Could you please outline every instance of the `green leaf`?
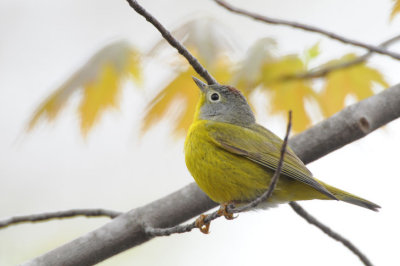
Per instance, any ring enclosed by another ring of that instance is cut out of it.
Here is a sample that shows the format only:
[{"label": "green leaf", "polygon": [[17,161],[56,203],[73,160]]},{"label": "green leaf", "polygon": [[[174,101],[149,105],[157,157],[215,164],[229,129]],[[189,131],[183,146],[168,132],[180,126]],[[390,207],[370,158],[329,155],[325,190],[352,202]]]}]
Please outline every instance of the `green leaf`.
[{"label": "green leaf", "polygon": [[308,63],[308,62],[314,59],[319,56],[320,52],[319,42],[317,42],[317,43],[307,50],[306,49],[305,55],[305,59],[307,65]]}]

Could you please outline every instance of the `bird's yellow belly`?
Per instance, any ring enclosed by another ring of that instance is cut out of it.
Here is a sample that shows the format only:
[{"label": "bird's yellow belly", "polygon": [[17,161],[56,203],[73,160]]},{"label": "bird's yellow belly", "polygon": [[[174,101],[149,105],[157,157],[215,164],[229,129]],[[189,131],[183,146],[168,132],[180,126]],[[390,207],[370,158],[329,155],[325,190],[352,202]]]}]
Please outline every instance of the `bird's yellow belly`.
[{"label": "bird's yellow belly", "polygon": [[[208,132],[193,129],[189,131],[185,144],[185,158],[187,167],[200,188],[213,200],[218,203],[231,202],[247,202],[253,200],[264,192],[268,187],[272,176],[274,172],[267,168],[251,161],[244,157],[233,154],[219,147],[205,136]],[[321,194],[309,186],[294,180],[288,177],[281,175],[278,183],[269,201],[273,203],[280,203],[297,200],[304,200],[313,198],[319,198]]]}]

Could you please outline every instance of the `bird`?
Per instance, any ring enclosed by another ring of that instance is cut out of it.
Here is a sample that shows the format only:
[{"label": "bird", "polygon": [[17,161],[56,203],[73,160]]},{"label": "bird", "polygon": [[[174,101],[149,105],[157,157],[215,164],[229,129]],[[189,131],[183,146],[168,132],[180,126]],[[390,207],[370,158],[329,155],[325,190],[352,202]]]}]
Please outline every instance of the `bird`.
[{"label": "bird", "polygon": [[[186,166],[200,188],[214,201],[226,207],[228,204],[243,205],[253,201],[267,190],[280,160],[280,152],[283,140],[261,125],[257,123],[253,112],[246,99],[240,91],[232,86],[217,84],[208,85],[193,76],[194,81],[200,90],[200,97],[197,104],[193,121],[188,131],[184,146]],[[337,200],[356,205],[375,211],[381,207],[377,204],[327,184],[315,178],[290,147],[287,147],[284,158],[280,176],[273,193],[267,201],[260,204],[255,208],[266,208],[294,201],[313,200]],[[226,218],[233,218],[224,212]]]}]

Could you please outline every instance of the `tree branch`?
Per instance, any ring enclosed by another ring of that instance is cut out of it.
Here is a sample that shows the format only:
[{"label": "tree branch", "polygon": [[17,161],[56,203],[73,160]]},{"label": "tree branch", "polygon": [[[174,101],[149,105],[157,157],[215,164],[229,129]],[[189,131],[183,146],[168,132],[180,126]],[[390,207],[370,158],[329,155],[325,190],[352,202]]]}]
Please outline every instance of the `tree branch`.
[{"label": "tree branch", "polygon": [[393,52],[388,51],[385,49],[372,45],[368,44],[355,40],[350,39],[342,36],[317,27],[296,22],[273,18],[268,17],[252,12],[239,8],[233,6],[224,1],[220,0],[214,0],[217,4],[230,11],[234,13],[246,16],[258,21],[261,21],[270,24],[287,26],[307,31],[321,34],[335,40],[348,44],[366,49],[380,54],[389,56],[395,59],[400,60],[400,54]]},{"label": "tree branch", "polygon": [[325,225],[320,222],[314,217],[308,213],[298,204],[294,202],[290,202],[289,204],[294,211],[300,216],[306,220],[309,223],[317,227],[326,234],[330,236],[332,238],[340,242],[350,250],[356,255],[357,255],[364,265],[368,266],[372,266],[372,264],[366,256],[355,246],[348,240],[337,233]]},{"label": "tree branch", "polygon": [[[353,66],[360,64],[364,62],[372,56],[375,52],[369,51],[363,55],[354,59],[349,61],[323,67],[318,68],[314,70],[299,73],[291,75],[287,75],[280,78],[280,80],[306,79],[317,78],[323,77],[334,71],[347,68]],[[400,35],[398,35],[386,41],[379,45],[379,47],[386,47],[391,44],[400,40]]]},{"label": "tree branch", "polygon": [[[152,237],[146,234],[146,225],[155,228],[163,228],[172,227],[200,214],[218,205],[209,199],[195,184],[191,183],[185,187],[167,196],[142,207],[135,209],[121,215],[99,228],[34,259],[24,265],[90,265],[100,262],[116,254],[150,240]],[[308,163],[365,136],[371,132],[400,116],[400,85],[396,85],[378,94],[350,106],[331,117],[290,139],[289,144],[303,162]]]},{"label": "tree branch", "polygon": [[98,209],[74,209],[70,210],[53,212],[50,212],[38,214],[27,215],[21,216],[17,216],[13,217],[0,221],[0,229],[12,225],[29,222],[35,222],[44,221],[52,219],[58,219],[69,218],[79,216],[95,217],[99,217],[103,216],[105,217],[114,218],[122,213],[112,210]]},{"label": "tree branch", "polygon": [[187,59],[187,60],[197,73],[206,80],[209,85],[216,84],[218,83],[214,78],[186,48],[177,40],[173,37],[167,29],[154,17],[149,13],[135,0],[126,0],[129,4],[135,11],[141,15],[157,29],[161,34],[165,40],[167,40],[170,45],[177,49],[178,52]]}]

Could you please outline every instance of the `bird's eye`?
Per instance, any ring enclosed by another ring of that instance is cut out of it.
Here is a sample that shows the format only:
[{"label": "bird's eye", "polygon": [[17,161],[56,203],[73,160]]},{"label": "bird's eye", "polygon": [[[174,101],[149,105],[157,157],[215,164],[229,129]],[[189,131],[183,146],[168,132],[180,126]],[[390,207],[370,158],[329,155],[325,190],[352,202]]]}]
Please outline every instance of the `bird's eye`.
[{"label": "bird's eye", "polygon": [[210,93],[210,97],[209,97],[211,101],[216,102],[220,100],[220,96],[219,93],[215,92],[214,91],[211,95]]}]

